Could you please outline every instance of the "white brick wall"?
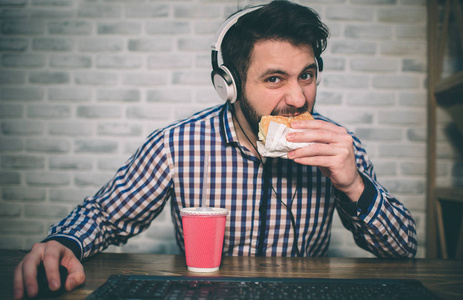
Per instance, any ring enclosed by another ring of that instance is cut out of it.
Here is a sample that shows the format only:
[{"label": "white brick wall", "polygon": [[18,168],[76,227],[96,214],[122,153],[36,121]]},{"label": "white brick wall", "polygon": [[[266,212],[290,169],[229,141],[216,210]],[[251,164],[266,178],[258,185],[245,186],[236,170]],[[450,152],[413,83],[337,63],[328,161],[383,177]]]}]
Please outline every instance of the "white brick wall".
[{"label": "white brick wall", "polygon": [[[0,248],[26,248],[45,236],[48,226],[64,216],[87,195],[93,194],[135,150],[151,131],[206,107],[220,103],[210,83],[209,46],[221,21],[238,7],[246,5],[246,1],[232,0],[150,1],[4,0],[0,0],[0,198]],[[328,48],[324,56],[325,70],[317,101],[318,110],[354,130],[364,142],[382,183],[409,207],[417,223],[420,257],[424,256],[425,224],[426,58],[426,0],[312,0],[298,2],[312,5],[332,30]],[[135,238],[121,249],[111,247],[111,251],[131,251],[177,253],[170,217],[167,209],[147,232]],[[333,227],[333,237],[330,255],[370,256],[355,246],[351,237],[337,219]],[[444,178],[450,175],[451,167],[445,160],[452,158],[452,151],[448,150],[438,173]]]}]

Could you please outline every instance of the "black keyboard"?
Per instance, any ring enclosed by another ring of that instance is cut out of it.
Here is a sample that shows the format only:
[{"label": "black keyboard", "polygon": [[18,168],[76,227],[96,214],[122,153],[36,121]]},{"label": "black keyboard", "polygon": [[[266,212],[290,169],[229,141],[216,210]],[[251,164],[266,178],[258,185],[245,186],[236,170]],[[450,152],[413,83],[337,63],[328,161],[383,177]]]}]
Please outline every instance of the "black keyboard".
[{"label": "black keyboard", "polygon": [[424,299],[438,299],[417,280],[369,279],[347,279],[275,278],[211,277],[186,277],[164,276],[134,275],[111,275],[107,281],[90,295],[86,299],[205,299],[241,299],[245,300],[260,299],[264,300],[281,299],[287,300],[296,299],[366,299],[370,300],[383,299]]}]

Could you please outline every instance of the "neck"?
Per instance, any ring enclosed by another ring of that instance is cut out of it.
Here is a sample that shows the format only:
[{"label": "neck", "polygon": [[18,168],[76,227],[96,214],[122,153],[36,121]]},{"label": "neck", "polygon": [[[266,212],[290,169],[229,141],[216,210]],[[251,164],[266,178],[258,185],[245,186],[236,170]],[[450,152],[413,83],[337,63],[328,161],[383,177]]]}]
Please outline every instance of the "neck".
[{"label": "neck", "polygon": [[257,133],[254,133],[242,112],[240,105],[237,103],[233,104],[232,103],[234,112],[233,116],[233,120],[238,139],[241,145],[244,146],[255,155],[258,156],[258,154],[256,150],[257,146],[256,142],[258,141]]}]

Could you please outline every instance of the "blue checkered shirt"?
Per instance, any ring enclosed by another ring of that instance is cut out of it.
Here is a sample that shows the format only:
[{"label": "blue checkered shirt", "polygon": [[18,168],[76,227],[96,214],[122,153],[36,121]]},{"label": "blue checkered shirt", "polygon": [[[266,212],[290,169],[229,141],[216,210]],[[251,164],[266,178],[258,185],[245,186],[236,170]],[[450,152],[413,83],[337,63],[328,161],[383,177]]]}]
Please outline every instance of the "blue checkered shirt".
[{"label": "blue checkered shirt", "polygon": [[[154,131],[124,166],[119,169],[113,178],[92,197],[88,197],[63,220],[51,226],[48,239],[56,239],[70,245],[76,255],[82,259],[105,249],[110,245],[123,245],[131,237],[144,231],[169,203],[175,228],[177,244],[183,252],[183,236],[179,208],[202,206],[203,191],[204,158],[209,155],[208,184],[205,197],[206,206],[228,208],[228,213],[223,251],[225,255],[246,256],[295,256],[298,250],[304,256],[326,256],[329,248],[334,209],[338,212],[344,227],[351,231],[355,242],[361,247],[379,257],[414,257],[417,247],[415,224],[408,210],[378,183],[371,163],[359,140],[353,134],[356,162],[366,187],[359,201],[353,204],[340,192],[335,189],[328,178],[322,175],[318,168],[299,164],[287,159],[275,158],[266,158],[263,166],[259,159],[239,144],[228,103],[205,110],[165,128]],[[314,112],[314,118],[332,122],[332,121]],[[290,214],[294,217],[295,227],[291,225]]]}]

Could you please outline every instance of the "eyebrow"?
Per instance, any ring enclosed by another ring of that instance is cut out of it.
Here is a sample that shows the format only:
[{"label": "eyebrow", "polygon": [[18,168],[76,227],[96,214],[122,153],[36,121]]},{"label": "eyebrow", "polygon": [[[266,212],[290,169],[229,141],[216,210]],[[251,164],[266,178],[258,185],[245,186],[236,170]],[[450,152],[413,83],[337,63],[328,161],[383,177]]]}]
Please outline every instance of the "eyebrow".
[{"label": "eyebrow", "polygon": [[[280,69],[268,69],[260,76],[258,77],[261,78],[261,79],[273,74],[287,75],[288,73]],[[301,73],[310,69],[316,69],[316,62],[309,64],[303,69]]]}]

